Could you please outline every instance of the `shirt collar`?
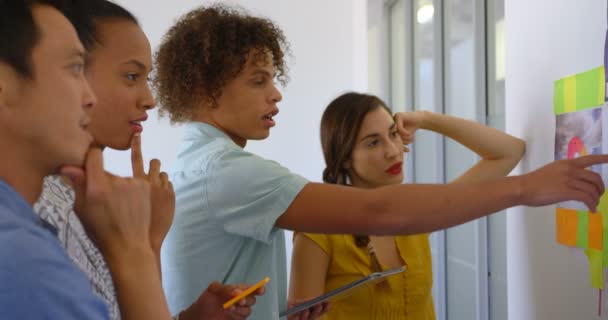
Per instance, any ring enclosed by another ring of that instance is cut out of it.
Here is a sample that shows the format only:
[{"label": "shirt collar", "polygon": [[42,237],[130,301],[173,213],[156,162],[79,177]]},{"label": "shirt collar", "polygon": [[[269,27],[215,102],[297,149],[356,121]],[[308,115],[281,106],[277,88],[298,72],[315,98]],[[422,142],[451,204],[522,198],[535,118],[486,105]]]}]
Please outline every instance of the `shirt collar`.
[{"label": "shirt collar", "polygon": [[183,138],[186,140],[195,140],[197,141],[201,139],[225,139],[230,143],[240,148],[226,133],[215,127],[207,123],[202,122],[198,122],[192,121],[184,124],[184,131]]},{"label": "shirt collar", "polygon": [[204,136],[212,138],[220,138],[220,137],[229,139],[228,135],[222,131],[215,127],[209,124],[202,122],[189,122],[185,124],[185,132],[184,137],[197,137]]},{"label": "shirt collar", "polygon": [[38,221],[38,217],[34,214],[31,205],[24,199],[22,195],[18,193],[15,189],[4,181],[5,180],[0,179],[0,203],[2,203],[12,210],[16,213],[21,212],[27,212],[32,214],[24,214],[26,215],[19,214],[21,217],[36,222]]}]

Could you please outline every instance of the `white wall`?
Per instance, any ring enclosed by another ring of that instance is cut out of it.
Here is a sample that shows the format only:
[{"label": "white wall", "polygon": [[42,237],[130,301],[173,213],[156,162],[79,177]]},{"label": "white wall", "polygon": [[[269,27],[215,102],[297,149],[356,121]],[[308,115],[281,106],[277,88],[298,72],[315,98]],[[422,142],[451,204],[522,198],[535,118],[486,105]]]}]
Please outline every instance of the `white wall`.
[{"label": "white wall", "polygon": [[[604,39],[606,28],[606,1],[538,0],[506,0],[506,131],[527,140],[527,154],[516,172],[528,172],[553,160],[555,118],[552,112],[553,81],[568,75],[581,72],[603,64]],[[598,291],[589,288],[588,266],[583,260],[555,242],[554,206],[540,208],[512,208],[507,215],[507,230],[509,319],[524,320],[596,319]]]},{"label": "white wall", "polygon": [[390,90],[391,86],[390,79],[391,75],[390,70],[390,31],[390,13],[385,0],[367,0],[367,14],[368,68],[368,92],[377,96],[389,103],[391,96]]},{"label": "white wall", "polygon": [[[223,1],[241,6],[253,14],[264,16],[274,20],[282,28],[291,44],[293,59],[289,62],[291,80],[283,91],[283,102],[278,105],[281,111],[277,118],[277,126],[272,130],[270,138],[262,142],[251,142],[246,149],[268,158],[278,161],[295,172],[313,180],[320,180],[323,164],[319,138],[319,125],[321,114],[327,104],[338,94],[347,90],[367,90],[366,0],[312,0],[286,1],[264,0]],[[152,0],[118,0],[117,2],[133,12],[139,19],[155,51],[162,36],[179,16],[198,6],[213,3],[212,1],[189,0],[172,1]],[[149,159],[153,157],[159,158],[165,166],[172,163],[181,134],[180,128],[170,127],[167,120],[158,121],[154,111],[143,132],[143,155]],[[128,153],[108,151],[106,155],[106,164],[111,171],[122,174],[130,174]]]},{"label": "white wall", "polygon": [[[328,103],[340,93],[351,90],[367,91],[367,0],[292,0],[286,1],[268,0],[223,1],[241,6],[251,13],[270,18],[282,28],[291,45],[293,57],[289,64],[291,80],[283,91],[283,102],[279,103],[280,113],[276,118],[277,126],[272,130],[269,140],[249,142],[246,149],[269,159],[277,161],[293,171],[313,181],[320,181],[324,165],[319,136],[319,126],[322,113]],[[163,35],[179,16],[198,6],[212,3],[212,1],[188,0],[171,1],[161,0],[118,0],[117,2],[133,12],[138,18],[150,40],[153,50],[157,48]],[[167,119],[157,120],[156,112],[152,112],[151,116],[146,124],[142,138],[142,146],[145,159],[157,158],[161,160],[165,169],[172,164],[181,135],[181,129],[169,125]],[[109,150],[105,153],[106,166],[110,171],[124,175],[131,174],[129,153]],[[291,256],[291,241],[287,241],[288,258]]]}]

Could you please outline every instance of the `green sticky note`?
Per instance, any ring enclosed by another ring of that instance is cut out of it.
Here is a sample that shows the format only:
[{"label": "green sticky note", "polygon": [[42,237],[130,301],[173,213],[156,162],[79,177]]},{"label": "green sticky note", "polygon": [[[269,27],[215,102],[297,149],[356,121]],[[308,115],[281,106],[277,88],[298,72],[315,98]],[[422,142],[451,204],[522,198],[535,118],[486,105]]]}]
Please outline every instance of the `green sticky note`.
[{"label": "green sticky note", "polygon": [[588,249],[585,252],[589,260],[590,270],[590,283],[592,288],[603,289],[603,285],[604,281],[603,276],[602,252],[598,250]]},{"label": "green sticky note", "polygon": [[605,90],[606,92],[605,83],[604,65],[581,73],[560,79],[554,82],[554,94],[553,98],[554,112],[557,115],[584,110],[600,106],[604,104]]},{"label": "green sticky note", "polygon": [[605,100],[605,91],[606,87],[605,80],[605,67],[601,67],[603,68],[600,68],[599,82],[600,82],[597,99],[603,104]]},{"label": "green sticky note", "polygon": [[602,217],[602,240],[603,262],[603,266],[604,268],[608,267],[608,193],[604,193],[601,197],[597,209]]},{"label": "green sticky note", "polygon": [[599,106],[603,104],[603,97],[600,101],[598,98],[601,94],[600,92],[604,84],[601,79],[603,74],[603,67],[599,67],[576,75],[576,110],[578,111]]},{"label": "green sticky note", "polygon": [[588,227],[589,223],[588,219],[588,215],[587,211],[577,211],[578,221],[577,238],[576,243],[577,247],[586,249],[589,247],[588,244]]},{"label": "green sticky note", "polygon": [[563,114],[565,110],[564,107],[564,91],[565,89],[564,84],[564,80],[558,80],[554,82],[554,113],[557,115]]}]

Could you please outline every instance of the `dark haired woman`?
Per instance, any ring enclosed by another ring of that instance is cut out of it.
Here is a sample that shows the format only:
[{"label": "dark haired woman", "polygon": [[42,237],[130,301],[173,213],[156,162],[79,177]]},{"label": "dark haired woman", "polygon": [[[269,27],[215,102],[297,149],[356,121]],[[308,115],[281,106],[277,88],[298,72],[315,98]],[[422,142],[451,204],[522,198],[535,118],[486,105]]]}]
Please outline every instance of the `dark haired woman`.
[{"label": "dark haired woman", "polygon": [[[397,116],[405,128],[407,141],[402,140],[391,111],[379,98],[368,94],[348,93],[337,98],[329,104],[321,119],[321,139],[326,165],[323,175],[324,182],[366,189],[374,189],[403,183],[403,172],[404,144],[410,143],[416,129],[426,129],[435,131],[462,143],[480,156],[481,161],[452,183],[472,182],[489,180],[507,175],[523,156],[523,141],[493,129],[468,121],[443,115],[425,112],[401,113]],[[432,295],[432,261],[427,233],[399,236],[335,235],[296,233],[293,253],[290,289],[290,298],[296,300],[306,300],[339,287],[371,273],[405,265],[407,270],[402,274],[388,278],[386,282],[357,291],[352,297],[334,303],[324,319],[374,319],[391,320],[404,319],[427,320],[435,319]],[[431,192],[425,201],[435,201]],[[440,217],[444,212],[435,212]]]}]

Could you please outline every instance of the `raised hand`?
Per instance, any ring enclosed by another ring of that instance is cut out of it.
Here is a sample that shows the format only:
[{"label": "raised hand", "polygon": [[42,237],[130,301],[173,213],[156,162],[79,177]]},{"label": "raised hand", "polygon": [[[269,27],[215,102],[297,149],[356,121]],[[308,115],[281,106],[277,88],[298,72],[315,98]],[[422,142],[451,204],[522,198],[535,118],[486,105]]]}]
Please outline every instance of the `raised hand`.
[{"label": "raised hand", "polygon": [[81,168],[67,167],[61,169],[60,173],[67,176],[72,180],[76,195],[77,206],[75,210],[87,232],[100,248],[104,254],[112,254],[114,250],[136,246],[149,249],[150,203],[150,185],[144,180],[140,179],[116,177],[104,171],[102,152],[99,148],[91,148],[87,155],[84,172]]},{"label": "raised hand", "polygon": [[[395,114],[394,117],[396,125],[398,132],[401,137],[403,141],[404,145],[408,145],[414,142],[415,138],[415,132],[422,127],[424,121],[425,113],[420,111],[415,111],[413,112],[400,112]],[[406,147],[406,153],[410,149]]]},{"label": "raised hand", "polygon": [[89,236],[93,240],[104,256],[111,270],[123,319],[168,319],[170,315],[164,296],[154,253],[150,245],[149,233],[151,220],[150,185],[147,181],[139,178],[123,178],[114,176],[104,171],[102,153],[99,148],[93,148],[88,151],[84,172],[82,168],[66,167],[61,169],[60,173],[67,176],[72,180],[76,195],[76,201],[78,205],[75,209],[78,216]]},{"label": "raised hand", "polygon": [[149,231],[150,243],[152,247],[157,253],[159,252],[163,241],[168,232],[173,220],[175,208],[175,195],[172,183],[169,181],[167,173],[160,171],[161,166],[161,162],[156,159],[151,160],[149,166],[149,173],[145,173],[141,148],[141,135],[135,134],[132,139],[131,150],[131,158],[133,174],[134,177],[146,180],[150,183],[151,218],[151,222]]}]

